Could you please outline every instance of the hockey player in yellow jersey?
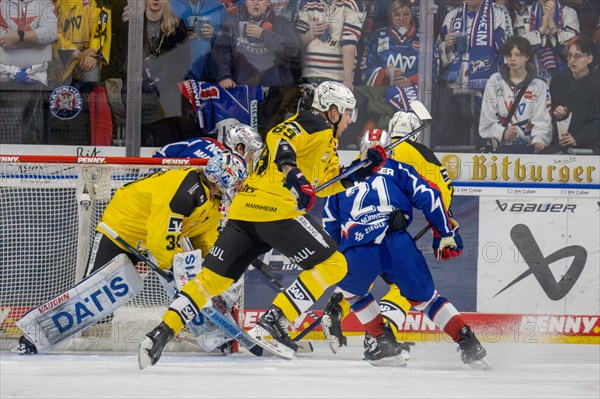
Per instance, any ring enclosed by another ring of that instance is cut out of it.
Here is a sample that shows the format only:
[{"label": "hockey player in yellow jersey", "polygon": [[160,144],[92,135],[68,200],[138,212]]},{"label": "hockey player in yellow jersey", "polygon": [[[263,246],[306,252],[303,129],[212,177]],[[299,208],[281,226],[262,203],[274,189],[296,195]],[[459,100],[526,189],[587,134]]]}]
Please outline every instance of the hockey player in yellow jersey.
[{"label": "hockey player in yellow jersey", "polygon": [[58,18],[58,39],[53,45],[53,61],[50,67],[51,73],[51,79],[58,83],[63,82],[70,82],[71,76],[74,80],[86,82],[99,82],[100,64],[106,64],[110,61],[111,33],[111,9],[103,5],[104,1],[88,0],[56,0],[56,10]]},{"label": "hockey player in yellow jersey", "polygon": [[[110,236],[110,232],[103,230],[102,223],[113,230],[133,248],[147,251],[161,269],[175,269],[175,258],[181,255],[180,240],[185,237],[189,238],[195,248],[207,253],[217,238],[220,222],[223,216],[222,210],[239,190],[246,176],[245,161],[227,150],[210,158],[205,168],[191,168],[160,171],[120,187],[116,192],[104,211],[91,247],[85,279],[68,292],[73,301],[79,317],[70,319],[65,323],[65,316],[40,315],[50,320],[44,331],[33,328],[20,339],[19,351],[24,354],[45,352],[82,330],[104,318],[110,318],[112,313],[128,299],[125,294],[135,295],[137,289],[142,290],[143,285],[133,266],[138,260]],[[102,302],[98,288],[106,284],[107,279],[117,288],[122,289],[109,295],[109,301]],[[114,275],[130,269],[131,273],[118,276],[120,286],[114,284]],[[91,294],[92,302],[82,294],[90,290],[99,292]],[[36,317],[26,316],[31,326],[37,321]],[[116,297],[122,299],[118,303]]]},{"label": "hockey player in yellow jersey", "polygon": [[[229,220],[217,241],[205,259],[200,273],[185,286],[164,315],[162,323],[149,333],[139,348],[140,364],[154,364],[159,360],[164,346],[210,298],[220,293],[242,276],[249,264],[260,255],[274,248],[301,266],[303,270],[292,284],[275,298],[273,304],[260,319],[257,328],[296,351],[297,347],[288,334],[288,323],[310,308],[329,286],[336,284],[346,274],[347,265],[336,244],[316,221],[306,213],[315,203],[315,186],[337,176],[340,172],[339,160],[336,152],[337,142],[343,132],[355,119],[355,99],[351,91],[338,82],[325,82],[316,87],[310,109],[302,110],[267,133],[264,148],[256,169],[248,178],[242,192],[237,195],[229,209]],[[386,160],[385,150],[380,146],[371,149],[366,155],[370,163],[350,176],[350,180],[337,182],[318,194],[325,196],[341,191],[355,180],[362,180],[381,167]]]},{"label": "hockey player in yellow jersey", "polygon": [[[452,183],[444,166],[428,147],[415,141],[416,136],[399,144],[393,148],[390,158],[413,166],[418,174],[440,193],[443,203],[444,209],[449,212],[453,191]],[[324,333],[334,354],[340,346],[344,345],[346,341],[341,329],[341,322],[350,312],[350,305],[343,297],[337,289],[328,302],[321,322]],[[397,332],[403,325],[411,305],[401,294],[397,285],[391,284],[388,293],[382,297],[379,305],[381,312],[392,331]],[[403,137],[420,126],[419,119],[411,112],[398,111],[389,122],[389,131],[392,142]],[[405,346],[405,355],[408,359],[409,346]],[[365,345],[369,339],[369,334],[366,332]]]}]

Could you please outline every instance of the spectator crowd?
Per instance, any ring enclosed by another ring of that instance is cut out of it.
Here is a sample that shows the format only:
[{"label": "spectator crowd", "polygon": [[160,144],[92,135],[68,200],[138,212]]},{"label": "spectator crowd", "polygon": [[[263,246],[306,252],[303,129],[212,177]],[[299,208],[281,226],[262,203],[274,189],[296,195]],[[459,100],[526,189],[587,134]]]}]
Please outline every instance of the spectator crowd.
[{"label": "spectator crowd", "polygon": [[[555,153],[570,150],[599,153],[600,145],[600,75],[598,68],[600,33],[600,0],[435,0],[433,47],[432,82],[419,82],[419,53],[424,39],[419,37],[419,0],[145,0],[143,13],[141,145],[156,147],[191,137],[206,136],[219,139],[226,123],[254,123],[261,134],[295,113],[304,86],[334,79],[353,91],[357,99],[358,121],[340,144],[342,149],[356,147],[359,135],[367,129],[386,126],[396,110],[410,110],[410,101],[426,91],[432,93],[433,124],[429,141],[434,150],[493,151],[507,153]],[[127,78],[128,28],[133,10],[128,9],[126,0],[0,0],[0,144],[21,143],[96,145],[122,145],[128,89]],[[240,120],[228,109],[216,112],[224,98],[243,109],[248,120]]]}]

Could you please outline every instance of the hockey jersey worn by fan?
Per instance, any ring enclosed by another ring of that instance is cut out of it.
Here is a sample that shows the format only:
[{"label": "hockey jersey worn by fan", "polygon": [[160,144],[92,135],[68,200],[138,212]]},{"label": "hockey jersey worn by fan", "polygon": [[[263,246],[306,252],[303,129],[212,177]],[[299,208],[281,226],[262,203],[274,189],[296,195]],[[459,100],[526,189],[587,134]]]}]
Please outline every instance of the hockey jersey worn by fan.
[{"label": "hockey jersey worn by fan", "polygon": [[[538,78],[532,79],[534,73],[532,69],[528,68],[528,77],[525,81],[527,88],[511,120],[506,126],[516,126],[519,134],[513,143],[525,145],[534,142],[543,142],[546,146],[550,144],[552,137],[552,129],[550,112],[551,104],[550,92],[546,83]],[[497,139],[500,143],[505,129],[503,125],[515,98],[522,86],[515,86],[506,75],[503,67],[503,72],[492,75],[486,86],[482,106],[479,127],[479,135],[485,139]]]},{"label": "hockey jersey worn by fan", "polygon": [[240,123],[248,125],[256,129],[258,128],[258,105],[262,100],[262,89],[258,86],[251,86],[239,85],[234,88],[225,90],[218,85],[206,82],[200,82],[192,80],[188,80],[179,83],[180,91],[187,99],[196,113],[200,127],[203,129],[203,133],[223,143],[225,132],[234,125]]},{"label": "hockey jersey worn by fan", "polygon": [[[293,153],[298,167],[313,186],[333,178],[339,174],[339,159],[337,153],[338,140],[333,137],[333,131],[322,117],[309,111],[302,111],[266,133],[266,145],[254,173],[249,176],[243,189],[234,199],[229,210],[229,219],[259,222],[291,219],[306,213],[297,210],[297,201],[283,184],[285,176],[279,170],[276,164],[279,152]],[[324,197],[343,190],[343,185],[338,182],[317,193],[318,196]]]},{"label": "hockey jersey worn by fan", "polygon": [[[159,266],[164,269],[170,268],[175,254],[181,252],[179,245],[180,236],[187,236],[191,238],[195,248],[201,249],[203,253],[207,253],[217,238],[219,222],[223,216],[219,210],[220,200],[211,196],[209,188],[203,183],[198,172],[193,168],[157,172],[147,177],[126,185],[118,189],[104,212],[101,221],[112,227],[126,242],[133,243],[137,242],[139,247],[147,249],[157,259]],[[99,226],[98,231],[103,232]]]},{"label": "hockey jersey worn by fan", "polygon": [[[429,182],[421,178],[414,168],[407,164],[388,158],[384,167],[363,182],[357,184],[338,194],[327,199],[323,212],[323,224],[325,229],[339,244],[340,251],[344,252],[347,248],[366,244],[371,242],[380,243],[387,232],[389,215],[397,209],[404,214],[408,226],[413,218],[413,207],[421,210],[428,221],[443,234],[449,234],[452,230],[447,212],[443,204],[440,192]],[[372,206],[360,207],[362,203],[379,204],[378,206]]]},{"label": "hockey jersey worn by fan", "polygon": [[348,0],[334,0],[330,2],[323,0],[305,1],[300,12],[296,27],[297,32],[304,34],[310,30],[312,21],[328,22],[329,28],[328,33],[315,38],[309,43],[305,50],[304,60],[303,77],[323,78],[328,80],[343,81],[343,66],[342,47],[346,45],[356,45],[361,35],[361,31],[364,20],[364,11],[362,1]]},{"label": "hockey jersey worn by fan", "polygon": [[206,137],[202,137],[200,138],[193,138],[165,145],[154,154],[153,157],[158,158],[211,158],[224,150],[223,144],[213,139]]},{"label": "hockey jersey worn by fan", "polygon": [[361,65],[362,77],[363,81],[366,85],[381,86],[384,82],[385,73],[387,67],[394,67],[400,70],[403,75],[410,79],[413,84],[417,85],[419,79],[418,70],[419,48],[419,41],[417,27],[413,21],[404,34],[400,34],[391,24],[386,28],[379,29],[370,36],[367,41]]}]

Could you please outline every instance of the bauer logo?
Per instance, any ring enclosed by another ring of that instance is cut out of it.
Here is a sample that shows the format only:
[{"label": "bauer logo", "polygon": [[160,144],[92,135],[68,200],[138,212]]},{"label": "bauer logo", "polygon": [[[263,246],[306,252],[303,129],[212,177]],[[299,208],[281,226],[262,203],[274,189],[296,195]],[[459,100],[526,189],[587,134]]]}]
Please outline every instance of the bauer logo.
[{"label": "bauer logo", "polygon": [[[587,253],[584,247],[576,245],[569,246],[558,250],[548,256],[544,256],[529,228],[525,225],[519,224],[512,228],[510,234],[512,240],[529,268],[496,294],[495,297],[527,277],[533,275],[540,285],[549,299],[556,301],[560,300],[566,296],[571,290],[578,280],[584,268],[587,258]],[[569,259],[572,258],[571,264],[560,280],[556,281],[550,268],[550,265],[563,259]]]},{"label": "bauer logo", "polygon": [[169,220],[168,229],[167,227],[167,232],[172,233],[178,233],[182,231],[182,227],[183,219],[178,217],[171,217]]},{"label": "bauer logo", "polygon": [[60,86],[55,89],[50,96],[50,112],[57,118],[63,120],[67,120],[75,118],[80,112],[82,108],[82,103],[83,103],[81,95],[76,88],[69,86]]},{"label": "bauer logo", "polygon": [[558,203],[549,203],[519,202],[509,203],[496,200],[497,208],[502,212],[531,213],[574,213],[577,206],[576,204]]},{"label": "bauer logo", "polygon": [[87,321],[88,318],[93,318],[111,308],[114,308],[113,304],[117,303],[118,298],[126,296],[130,289],[122,277],[115,277],[106,285],[100,286],[88,296],[82,297],[80,301],[76,302],[68,308],[55,314],[51,318],[59,332],[63,333]]}]

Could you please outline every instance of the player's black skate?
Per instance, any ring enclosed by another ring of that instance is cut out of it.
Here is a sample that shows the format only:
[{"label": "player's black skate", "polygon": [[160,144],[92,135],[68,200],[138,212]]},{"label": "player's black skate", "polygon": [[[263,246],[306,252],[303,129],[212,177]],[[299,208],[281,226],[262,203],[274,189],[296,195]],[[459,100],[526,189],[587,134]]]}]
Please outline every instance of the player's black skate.
[{"label": "player's black skate", "polygon": [[324,311],[321,321],[321,325],[326,339],[333,353],[336,354],[339,347],[347,345],[347,339],[342,333],[341,325],[342,309],[339,303],[340,303],[343,298],[342,292],[336,292],[331,297]]},{"label": "player's black skate", "polygon": [[402,354],[405,345],[397,342],[395,337],[391,330],[384,329],[384,333],[376,337],[371,337],[368,348],[366,348],[363,355],[363,359],[369,361],[372,365],[382,367],[405,367],[407,364]]},{"label": "player's black skate", "polygon": [[288,322],[280,308],[276,306],[272,305],[265,314],[262,315],[258,321],[258,325],[268,331],[275,340],[297,352],[298,346],[291,338],[288,331]]},{"label": "player's black skate", "polygon": [[160,358],[163,350],[166,345],[174,336],[173,330],[165,323],[161,322],[156,328],[147,334],[144,340],[140,343],[138,355],[138,360],[139,368],[142,370],[149,366],[152,366],[156,364]]},{"label": "player's black skate", "polygon": [[461,354],[461,359],[464,363],[469,365],[473,368],[477,368],[485,370],[492,368],[490,364],[485,357],[486,357],[487,353],[476,337],[469,326],[465,325],[458,333],[460,339],[458,343]]},{"label": "player's black skate", "polygon": [[[402,346],[401,356],[407,361],[410,359],[410,354],[411,346],[414,346],[414,342],[398,342],[398,344]],[[373,338],[368,331],[365,331],[365,336],[363,345],[365,349],[369,348],[371,346],[371,342]],[[389,324],[389,323],[385,323],[384,329],[393,332]]]},{"label": "player's black skate", "polygon": [[33,355],[38,353],[35,344],[28,339],[24,334],[23,336],[21,336],[19,340],[19,344],[16,350],[16,352],[22,355]]}]

